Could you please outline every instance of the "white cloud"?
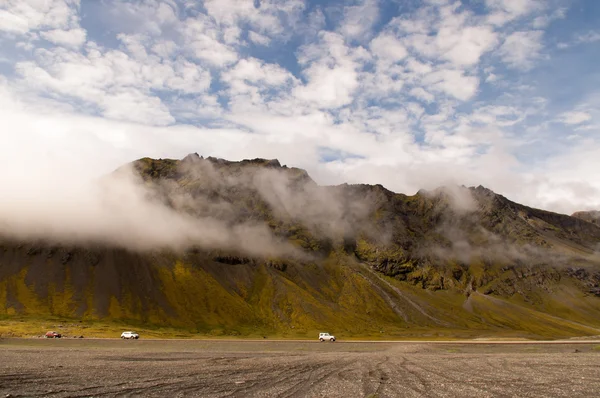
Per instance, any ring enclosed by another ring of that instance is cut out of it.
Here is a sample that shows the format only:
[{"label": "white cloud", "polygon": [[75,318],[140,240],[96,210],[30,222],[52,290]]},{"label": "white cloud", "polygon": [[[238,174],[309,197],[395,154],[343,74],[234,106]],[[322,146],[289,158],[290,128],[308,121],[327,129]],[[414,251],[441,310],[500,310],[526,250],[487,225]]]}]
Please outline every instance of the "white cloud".
[{"label": "white cloud", "polygon": [[359,85],[357,69],[360,65],[355,61],[356,53],[345,45],[343,37],[334,33],[322,33],[320,42],[316,44],[305,46],[299,56],[299,62],[308,65],[303,71],[308,84],[294,88],[294,95],[299,99],[313,104],[319,108],[337,108],[349,104],[353,101],[352,95]]},{"label": "white cloud", "polygon": [[101,12],[106,13],[105,20],[109,27],[118,32],[126,34],[140,33],[145,35],[158,36],[168,30],[179,22],[176,13],[178,6],[173,0],[147,0],[139,1],[117,0],[112,0],[109,7],[102,4],[98,4],[97,12]]},{"label": "white cloud", "polygon": [[158,97],[149,96],[135,89],[123,89],[103,96],[99,102],[99,104],[104,110],[103,114],[108,118],[160,125],[167,125],[176,121],[171,115],[167,108]]},{"label": "white cloud", "polygon": [[414,58],[409,58],[406,63],[406,65],[407,69],[416,73],[420,75],[422,75],[430,73],[433,69],[433,67],[428,63],[424,63],[420,62]]},{"label": "white cloud", "polygon": [[0,31],[6,31],[18,34],[22,34],[32,31],[43,29],[61,29],[76,28],[78,25],[78,19],[77,10],[79,6],[79,0],[4,0],[0,5]]},{"label": "white cloud", "polygon": [[384,61],[395,62],[402,60],[407,56],[407,51],[402,42],[392,35],[384,32],[372,40],[370,44],[371,51],[378,57]]},{"label": "white cloud", "polygon": [[443,58],[448,60],[457,65],[473,65],[478,63],[482,55],[493,48],[497,42],[497,35],[490,27],[484,26],[475,26],[473,27],[462,27],[457,31],[452,29],[444,28],[439,31],[436,37],[436,43]]},{"label": "white cloud", "polygon": [[42,37],[51,42],[58,45],[64,45],[64,46],[76,48],[81,46],[85,43],[87,34],[85,30],[80,28],[66,30],[54,29],[56,30],[45,31],[41,33]]},{"label": "white cloud", "polygon": [[268,64],[254,58],[240,60],[234,67],[223,73],[221,79],[228,87],[227,92],[229,96],[229,106],[234,112],[257,112],[266,111],[267,104],[274,112],[276,108],[286,107],[280,97],[284,90],[288,90],[297,83],[293,75],[286,70],[275,64]]},{"label": "white cloud", "polygon": [[0,9],[0,29],[7,32],[22,34],[29,31],[29,23],[25,17],[6,10]]},{"label": "white cloud", "polygon": [[434,95],[433,95],[422,88],[420,87],[416,87],[412,89],[411,90],[409,94],[414,97],[422,100],[425,102],[429,103],[433,102],[435,98]]},{"label": "white cloud", "polygon": [[538,0],[485,0],[486,5],[491,9],[500,10],[510,13],[512,15],[520,16],[528,13],[542,6]]},{"label": "white cloud", "polygon": [[219,32],[215,26],[207,18],[199,17],[198,18],[186,20],[182,29],[184,37],[184,42],[186,46],[186,50],[192,54],[197,59],[208,63],[213,66],[222,67],[233,63],[238,59],[238,55],[235,49],[219,40]]},{"label": "white cloud", "polygon": [[202,37],[197,37],[187,46],[192,52],[196,59],[206,62],[217,67],[222,67],[235,62],[238,58],[237,52],[223,44],[207,36],[200,36]]},{"label": "white cloud", "polygon": [[[255,4],[253,1],[237,0],[205,0],[204,5],[209,16],[213,18],[222,29],[227,29],[233,27],[238,28],[246,23],[256,32],[271,38],[280,39],[287,37],[296,27],[297,20],[305,8],[305,3],[301,0],[291,0],[287,1],[271,0],[263,0]],[[234,34],[229,37],[228,44],[233,44],[237,42],[239,36]]]},{"label": "white cloud", "polygon": [[456,3],[451,5],[444,5],[440,7],[425,7],[415,13],[417,20],[407,19],[396,19],[391,22],[391,26],[396,26],[400,31],[406,34],[403,40],[405,45],[423,57],[433,60],[452,62],[456,67],[466,67],[478,64],[482,56],[494,48],[498,43],[497,34],[493,28],[469,11],[460,10]]},{"label": "white cloud", "polygon": [[277,86],[282,85],[291,80],[293,80],[293,75],[286,70],[277,65],[271,64],[267,64],[255,58],[248,59],[242,59],[229,71],[224,74],[224,81],[242,80],[257,84],[259,82],[268,86]]},{"label": "white cloud", "polygon": [[580,35],[576,38],[576,42],[581,43],[593,43],[599,41],[600,41],[600,33],[595,31],[590,31],[585,34]]},{"label": "white cloud", "polygon": [[479,79],[475,76],[471,76],[465,75],[463,71],[452,69],[439,69],[425,76],[422,80],[423,83],[428,86],[431,90],[441,92],[463,101],[469,100],[476,94],[479,84]]},{"label": "white cloud", "polygon": [[96,106],[107,117],[134,121],[149,124],[169,124],[175,121],[165,104],[150,90],[168,90],[190,94],[205,92],[209,88],[211,81],[210,73],[200,66],[183,58],[171,60],[161,60],[158,56],[147,54],[143,36],[119,35],[120,39],[125,43],[129,54],[118,50],[107,51],[92,44],[86,48],[85,54],[61,48],[57,48],[37,51],[37,60],[17,63],[14,68],[22,78],[20,83],[27,88],[42,92],[51,92],[66,98],[77,98],[85,104]]},{"label": "white cloud", "polygon": [[575,125],[583,123],[591,120],[591,116],[589,113],[581,111],[573,111],[567,112],[559,116],[558,120],[565,124],[570,125]]},{"label": "white cloud", "polygon": [[484,82],[493,83],[497,81],[498,81],[499,77],[498,75],[492,72],[488,72],[486,77]]},{"label": "white cloud", "polygon": [[573,39],[568,42],[561,42],[557,44],[557,47],[562,49],[572,47],[576,45],[583,44],[594,43],[600,41],[600,33],[592,30],[584,34],[579,34]]},{"label": "white cloud", "polygon": [[152,52],[162,58],[169,58],[176,52],[177,48],[176,43],[170,40],[157,40],[152,44],[151,48]]},{"label": "white cloud", "polygon": [[377,21],[379,17],[379,0],[359,0],[358,5],[347,6],[344,8],[343,15],[343,19],[339,30],[347,38],[361,41],[371,36],[371,28]]},{"label": "white cloud", "polygon": [[308,81],[307,85],[295,89],[296,98],[313,103],[320,108],[337,108],[348,104],[353,101],[352,95],[358,86],[358,75],[351,64],[344,64],[333,67],[328,67],[327,65],[315,63],[305,71]]},{"label": "white cloud", "polygon": [[533,31],[521,31],[510,34],[504,41],[498,52],[504,62],[511,68],[527,70],[533,67],[535,61],[541,57],[541,51],[543,47],[542,41],[544,32],[539,30]]},{"label": "white cloud", "polygon": [[249,40],[254,43],[259,45],[266,46],[271,42],[271,39],[268,37],[259,33],[253,31],[249,31],[248,36]]},{"label": "white cloud", "polygon": [[490,106],[481,107],[475,110],[472,114],[468,116],[467,121],[470,123],[476,123],[490,125],[499,127],[504,126],[511,126],[523,121],[527,113],[526,110],[515,108],[517,107],[502,105]]},{"label": "white cloud", "polygon": [[567,10],[564,6],[553,11],[551,14],[541,15],[535,18],[532,23],[534,28],[539,29],[545,28],[551,23],[555,20],[565,18]]},{"label": "white cloud", "polygon": [[536,10],[544,9],[544,4],[538,0],[485,0],[486,5],[492,12],[487,19],[489,23],[501,26],[516,19],[526,16]]}]

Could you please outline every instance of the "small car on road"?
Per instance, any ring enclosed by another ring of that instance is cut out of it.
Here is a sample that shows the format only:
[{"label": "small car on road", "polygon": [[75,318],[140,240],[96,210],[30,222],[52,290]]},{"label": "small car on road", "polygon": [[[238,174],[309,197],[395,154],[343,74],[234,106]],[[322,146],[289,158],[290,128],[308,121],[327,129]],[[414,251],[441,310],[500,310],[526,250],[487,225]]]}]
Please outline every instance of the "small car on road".
[{"label": "small car on road", "polygon": [[49,331],[43,336],[46,338],[60,338],[63,336],[59,333],[54,331]]},{"label": "small car on road", "polygon": [[331,335],[328,333],[319,333],[319,338],[320,342],[326,341],[335,342],[335,336]]},{"label": "small car on road", "polygon": [[136,332],[130,331],[125,331],[121,334],[121,338],[124,339],[138,339],[139,337],[139,336]]}]

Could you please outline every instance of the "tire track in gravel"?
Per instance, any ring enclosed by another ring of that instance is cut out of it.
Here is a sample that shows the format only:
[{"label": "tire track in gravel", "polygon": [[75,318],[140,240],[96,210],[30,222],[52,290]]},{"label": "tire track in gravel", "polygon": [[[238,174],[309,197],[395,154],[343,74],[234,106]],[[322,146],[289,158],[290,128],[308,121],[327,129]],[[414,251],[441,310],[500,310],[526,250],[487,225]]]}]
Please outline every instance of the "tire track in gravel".
[{"label": "tire track in gravel", "polygon": [[307,397],[311,390],[312,390],[321,383],[328,379],[333,375],[339,373],[339,369],[334,365],[332,369],[320,374],[315,378],[315,372],[327,367],[328,369],[332,364],[328,364],[311,370],[308,375],[306,379],[299,382],[294,386],[287,391],[281,397],[289,398],[300,397]]},{"label": "tire track in gravel", "polygon": [[[238,388],[231,389],[231,382],[227,382],[221,385],[222,389],[215,391],[224,393],[223,397],[247,396],[259,392],[263,392],[272,389],[276,389],[303,374],[309,373],[313,368],[312,364],[302,363],[298,364],[283,366],[275,364],[268,366],[261,366],[261,372],[255,374],[253,380],[248,380],[248,375],[246,374],[243,381]],[[242,372],[238,372],[234,375],[238,376]]]},{"label": "tire track in gravel", "polygon": [[[28,397],[44,397],[61,396],[77,398],[87,397],[99,395],[108,396],[128,396],[128,394],[138,394],[145,396],[159,392],[166,391],[179,391],[181,384],[185,382],[186,377],[180,377],[175,380],[164,381],[157,383],[155,381],[164,380],[163,378],[146,379],[138,380],[134,382],[125,382],[106,385],[98,385],[68,389],[64,389],[48,391],[41,393],[31,394],[27,394]],[[17,398],[20,395],[12,395]]]},{"label": "tire track in gravel", "polygon": [[383,391],[390,378],[389,373],[383,370],[383,365],[389,362],[390,358],[387,355],[384,360],[375,364],[375,369],[372,374],[375,374],[377,386],[374,393],[378,397]]},{"label": "tire track in gravel", "polygon": [[437,394],[433,395],[434,394],[430,387],[429,382],[426,378],[422,376],[418,373],[409,369],[407,365],[409,364],[408,360],[404,357],[401,357],[402,362],[399,364],[399,368],[405,373],[411,376],[417,382],[412,385],[408,386],[404,386],[417,393],[422,396],[433,397],[437,396]]},{"label": "tire track in gravel", "polygon": [[[455,373],[452,367],[446,370],[445,374],[441,374],[439,370],[434,370],[423,364],[419,365],[405,358],[403,369],[419,378],[423,384],[427,386],[428,392],[427,396],[431,396],[431,391],[435,389],[434,384],[435,379],[442,380],[445,382],[440,386],[447,387],[445,384],[450,383],[454,385],[462,385],[463,387],[473,391],[474,396],[481,397],[508,397],[502,393],[502,388],[497,389],[497,391],[493,393],[487,389],[476,387],[472,385],[465,385],[465,381],[450,375]],[[408,366],[409,366],[416,370],[409,370]],[[481,366],[477,371],[481,374]],[[440,396],[437,392],[435,396]],[[458,367],[454,367],[455,370]],[[435,377],[431,377],[432,374]]]}]

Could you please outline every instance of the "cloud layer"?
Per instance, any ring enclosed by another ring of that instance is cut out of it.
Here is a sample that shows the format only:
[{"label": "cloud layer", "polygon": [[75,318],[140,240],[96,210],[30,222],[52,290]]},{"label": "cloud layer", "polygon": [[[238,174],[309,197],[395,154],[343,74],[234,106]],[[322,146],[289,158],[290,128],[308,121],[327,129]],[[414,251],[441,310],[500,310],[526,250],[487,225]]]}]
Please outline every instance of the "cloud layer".
[{"label": "cloud layer", "polygon": [[142,1],[8,0],[0,4],[0,113],[3,123],[0,141],[0,168],[11,171],[1,181],[7,191],[19,181],[70,179],[81,181],[107,173],[126,162],[143,156],[179,158],[191,151],[231,159],[266,157],[306,169],[320,185],[347,182],[380,183],[395,191],[409,193],[448,184],[483,185],[525,204],[562,212],[600,208],[600,181],[596,175],[600,165],[600,94],[597,90],[598,32],[584,15],[599,11],[587,0],[575,7],[570,0],[488,0],[478,3],[443,0],[412,2],[369,0],[322,3],[308,0],[212,1],[146,0]]}]

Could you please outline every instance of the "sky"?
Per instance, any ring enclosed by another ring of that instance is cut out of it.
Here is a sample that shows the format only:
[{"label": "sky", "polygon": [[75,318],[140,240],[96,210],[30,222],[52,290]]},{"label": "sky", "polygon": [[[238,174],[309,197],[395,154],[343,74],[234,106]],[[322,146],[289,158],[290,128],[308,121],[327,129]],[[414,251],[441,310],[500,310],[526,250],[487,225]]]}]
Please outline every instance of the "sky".
[{"label": "sky", "polygon": [[5,190],[51,184],[59,178],[80,185],[139,157],[180,158],[191,152],[233,160],[249,158],[278,158],[282,164],[304,168],[319,184],[360,183],[381,184],[391,190],[407,194],[444,185],[484,186],[525,205],[569,214],[577,210],[600,209],[600,2],[593,0],[365,0],[343,1],[290,0],[0,0],[0,186]]}]

